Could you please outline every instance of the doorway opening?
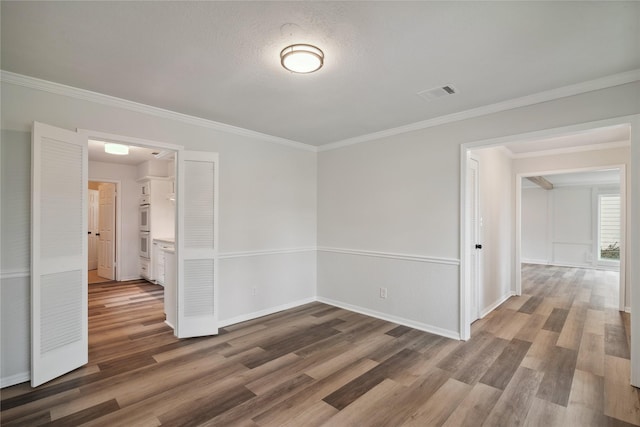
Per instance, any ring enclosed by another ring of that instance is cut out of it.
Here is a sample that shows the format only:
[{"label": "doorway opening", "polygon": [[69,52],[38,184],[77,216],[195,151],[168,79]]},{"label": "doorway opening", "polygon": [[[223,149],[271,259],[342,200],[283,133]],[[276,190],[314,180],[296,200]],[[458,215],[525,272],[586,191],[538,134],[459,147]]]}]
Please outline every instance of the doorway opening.
[{"label": "doorway opening", "polygon": [[[175,300],[165,306],[172,310],[176,320],[173,333],[179,338],[218,334],[217,266],[218,258],[218,154],[213,152],[186,151],[183,147],[85,130],[72,131],[34,121],[32,136],[31,201],[32,224],[31,253],[31,385],[35,387],[87,363],[88,359],[87,201],[89,176],[88,153],[89,140],[153,147],[158,146],[177,155],[174,228],[178,239],[174,256],[178,261],[165,263],[176,267],[166,278],[175,279]],[[128,187],[135,202],[131,204],[133,215],[138,220],[128,232],[122,226],[122,236],[129,235],[136,243],[131,246],[122,244],[116,264],[121,272],[124,268],[123,261],[130,260],[136,267],[135,279],[139,278],[143,270],[142,251],[149,253],[149,234],[146,239],[147,245],[142,246],[143,227],[153,227],[153,218],[147,225],[142,222],[141,205],[151,205],[153,200],[141,203],[140,191],[146,197],[153,177],[150,167],[143,178],[134,173],[131,179],[137,184],[128,186],[122,178],[122,194],[126,196]],[[101,162],[94,162],[91,174],[100,174]],[[125,216],[125,210],[121,209],[120,222]],[[120,205],[124,205],[127,197],[123,197]],[[129,256],[122,253],[130,249]]]},{"label": "doorway opening", "polygon": [[519,217],[517,218],[519,238],[521,272],[518,291],[522,292],[525,265],[530,271],[535,266],[549,266],[581,269],[597,283],[593,293],[600,300],[598,304],[625,312],[625,276],[621,273],[624,256],[626,228],[624,211],[626,204],[624,198],[626,192],[625,165],[615,167],[582,169],[577,171],[564,171],[560,173],[549,171],[518,175],[520,191],[517,195]]},{"label": "doorway opening", "polygon": [[[173,330],[175,326],[175,311],[176,261],[175,254],[176,206],[175,202],[176,152],[162,147],[142,146],[106,138],[88,138],[88,240],[88,284],[114,287],[114,292],[120,289],[126,293],[141,287],[152,293],[154,299],[166,300],[166,304],[155,305],[162,308],[157,317],[165,316],[165,321]],[[108,154],[105,149],[106,143],[120,143],[128,148],[128,155]]]},{"label": "doorway opening", "polygon": [[[525,176],[554,172],[574,172],[601,169],[620,168],[621,220],[621,230],[620,243],[611,247],[615,251],[619,250],[619,271],[625,272],[625,254],[624,247],[626,218],[626,209],[624,200],[626,180],[624,168],[629,159],[630,133],[630,124],[623,121],[609,120],[599,122],[466,144],[461,145],[461,234],[461,286],[460,313],[461,337],[468,340],[471,336],[471,322],[475,319],[474,292],[481,295],[486,289],[472,289],[474,269],[472,253],[479,242],[482,246],[482,264],[486,264],[491,251],[502,255],[493,256],[493,262],[490,267],[499,278],[502,273],[505,286],[495,286],[499,292],[484,300],[484,307],[480,306],[480,316],[496,307],[513,295],[522,294],[521,265],[521,179]],[[495,194],[490,196],[508,209],[507,214],[490,202],[482,200],[487,194],[480,189],[480,206],[486,206],[477,221],[485,226],[480,232],[481,242],[474,240],[471,227],[469,197],[473,190],[469,188],[470,157],[484,152],[500,159],[496,164],[506,165],[501,174],[481,157],[479,177],[488,172],[495,174],[493,182],[509,187],[504,191],[511,200]],[[587,244],[592,251],[593,261],[603,263],[596,249],[599,237],[593,236]],[[619,274],[620,306],[624,310],[625,288],[625,274]],[[487,221],[495,219],[494,240],[487,239]],[[594,204],[592,213],[594,219],[598,214]],[[492,210],[487,218],[486,211]],[[490,283],[497,284],[494,279]]]},{"label": "doorway opening", "polygon": [[119,182],[106,182],[90,180],[88,184],[88,258],[88,283],[101,283],[116,280],[116,259],[117,255],[116,248],[119,240],[116,231],[118,227],[117,222],[117,211],[119,188]]}]

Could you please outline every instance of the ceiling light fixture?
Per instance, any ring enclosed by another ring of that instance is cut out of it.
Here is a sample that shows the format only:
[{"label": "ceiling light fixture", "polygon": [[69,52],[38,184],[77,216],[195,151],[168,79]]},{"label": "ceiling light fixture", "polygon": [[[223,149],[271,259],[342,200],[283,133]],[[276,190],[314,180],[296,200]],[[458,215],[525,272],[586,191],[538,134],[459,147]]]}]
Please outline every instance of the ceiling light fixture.
[{"label": "ceiling light fixture", "polygon": [[281,63],[284,68],[292,72],[299,73],[310,73],[318,70],[323,66],[324,58],[324,54],[322,50],[314,46],[306,44],[296,44],[285,47],[280,53]]},{"label": "ceiling light fixture", "polygon": [[129,146],[113,143],[105,143],[104,147],[104,151],[109,154],[120,155],[128,155],[129,153]]}]

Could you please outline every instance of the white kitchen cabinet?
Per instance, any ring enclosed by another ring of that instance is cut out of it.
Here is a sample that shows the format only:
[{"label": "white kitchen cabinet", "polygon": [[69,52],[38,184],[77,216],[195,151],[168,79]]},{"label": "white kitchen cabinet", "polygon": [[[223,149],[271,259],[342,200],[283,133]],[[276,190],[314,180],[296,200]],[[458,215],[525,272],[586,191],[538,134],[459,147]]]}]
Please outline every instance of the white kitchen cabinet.
[{"label": "white kitchen cabinet", "polygon": [[164,286],[165,282],[164,252],[163,252],[162,248],[158,242],[154,240],[153,247],[153,264],[154,278],[157,284]]},{"label": "white kitchen cabinet", "polygon": [[174,242],[172,238],[165,238],[163,239],[155,239],[153,242],[153,263],[154,279],[159,285],[165,286],[166,282],[166,250],[173,251],[174,249]]},{"label": "white kitchen cabinet", "polygon": [[142,198],[148,197],[150,194],[150,187],[151,185],[149,180],[148,180],[145,182],[141,183],[140,187],[140,191],[139,196]]}]

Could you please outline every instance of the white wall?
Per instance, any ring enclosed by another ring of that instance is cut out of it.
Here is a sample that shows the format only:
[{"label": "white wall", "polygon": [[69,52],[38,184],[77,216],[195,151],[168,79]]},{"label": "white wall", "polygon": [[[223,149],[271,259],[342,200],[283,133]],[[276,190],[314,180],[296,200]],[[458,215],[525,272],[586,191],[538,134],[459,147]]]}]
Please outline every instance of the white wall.
[{"label": "white wall", "polygon": [[549,249],[549,232],[550,228],[549,223],[548,212],[549,208],[548,204],[549,200],[547,189],[539,188],[528,188],[522,189],[521,208],[521,261],[526,263],[545,264],[549,263],[550,258]]},{"label": "white wall", "polygon": [[[368,312],[395,318],[427,330],[448,331],[451,336],[460,332],[459,313],[460,144],[486,140],[639,113],[640,83],[636,82],[453,123],[437,126],[318,153],[318,242],[318,294],[321,299],[330,300]],[[383,300],[377,297],[380,287],[388,287],[388,298]],[[395,273],[404,272],[399,280],[394,279]],[[414,268],[417,262],[421,263],[421,268]],[[444,258],[449,264],[439,263]]]},{"label": "white wall", "polygon": [[30,332],[29,321],[30,299],[30,243],[28,238],[30,231],[30,175],[26,173],[31,155],[30,134],[3,129],[1,134],[0,155],[0,168],[1,176],[0,187],[1,201],[0,232],[1,240],[0,265],[0,375],[1,385],[25,381],[25,373],[30,370]]},{"label": "white wall", "polygon": [[[415,326],[452,336],[457,335],[458,323],[456,306],[458,301],[458,214],[455,210],[459,191],[458,169],[459,147],[442,140],[422,138],[417,132],[374,142],[319,153],[319,214],[318,295],[329,301],[411,322]],[[379,287],[388,288],[388,298],[379,299]]]},{"label": "white wall", "polygon": [[132,280],[140,277],[139,272],[138,239],[138,204],[139,206],[137,175],[137,167],[130,165],[123,165],[91,161],[89,164],[89,180],[97,181],[108,180],[120,181],[120,193],[118,196],[118,203],[121,203],[121,224],[120,222],[122,240],[119,246],[121,251],[120,258],[120,280]]},{"label": "white wall", "polygon": [[572,186],[555,187],[551,191],[538,188],[523,188],[522,193],[521,204],[522,220],[522,262],[583,267],[606,267],[614,269],[612,265],[598,262],[597,226],[598,222],[597,209],[597,196],[603,192],[619,192],[619,186],[603,185],[578,185]]},{"label": "white wall", "polygon": [[[187,149],[218,152],[220,156],[220,184],[219,237],[220,251],[219,273],[220,322],[226,324],[312,300],[316,293],[316,256],[310,249],[316,248],[316,154],[311,150],[264,141],[255,136],[223,131],[213,126],[195,124],[2,82],[2,147],[3,171],[11,175],[11,184],[3,176],[2,187],[2,307],[1,320],[3,332],[0,358],[2,365],[2,386],[29,379],[29,249],[30,152],[31,128],[33,120],[68,129],[87,129],[183,146]],[[90,177],[106,179],[119,173],[109,166],[93,164]],[[126,256],[127,262],[138,259],[137,252]],[[16,269],[22,273],[17,276],[12,273]],[[5,252],[5,246],[16,248]]]},{"label": "white wall", "polygon": [[479,188],[481,225],[480,230],[480,236],[483,247],[481,251],[482,275],[480,282],[479,303],[479,310],[481,318],[514,293],[515,289],[514,280],[514,196],[514,187],[512,175],[512,160],[507,156],[502,148],[489,148],[470,152],[472,156],[479,161]]}]

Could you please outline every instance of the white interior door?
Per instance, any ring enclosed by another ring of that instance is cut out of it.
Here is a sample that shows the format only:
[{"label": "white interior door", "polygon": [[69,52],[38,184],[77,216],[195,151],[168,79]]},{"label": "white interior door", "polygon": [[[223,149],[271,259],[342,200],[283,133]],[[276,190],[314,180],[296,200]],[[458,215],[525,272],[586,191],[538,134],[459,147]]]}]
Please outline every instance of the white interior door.
[{"label": "white interior door", "polygon": [[469,251],[470,255],[470,321],[472,322],[480,318],[479,307],[479,297],[481,282],[481,261],[480,222],[479,199],[479,165],[477,159],[469,158],[468,163],[468,171],[467,175],[468,183],[468,198],[467,205],[469,209],[469,224],[468,229],[470,233],[470,237],[469,241],[472,246]]},{"label": "white interior door", "polygon": [[217,277],[218,234],[217,229],[218,207],[218,153],[179,151],[177,161],[178,184],[177,203],[177,216],[178,232],[176,236],[177,264],[177,314],[175,334],[180,338],[218,334]]},{"label": "white interior door", "polygon": [[115,256],[115,209],[116,197],[115,184],[107,183],[102,183],[98,186],[99,198],[99,215],[98,254],[98,275],[105,278],[115,280],[115,270],[114,266]]},{"label": "white interior door", "polygon": [[97,248],[97,242],[99,230],[98,225],[99,194],[98,190],[89,189],[88,192],[88,270],[96,270],[98,265]]},{"label": "white interior door", "polygon": [[87,297],[87,169],[88,162],[86,141],[82,141],[77,133],[35,122],[33,127],[32,140],[32,233],[31,256],[32,273],[31,280],[31,385],[35,387],[87,363],[88,358]]}]

